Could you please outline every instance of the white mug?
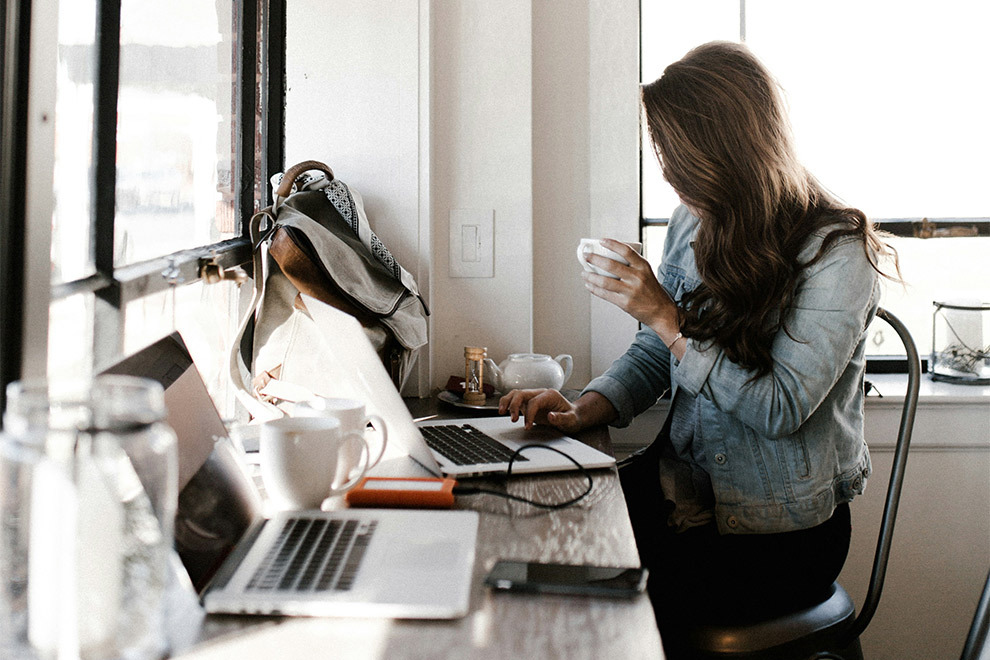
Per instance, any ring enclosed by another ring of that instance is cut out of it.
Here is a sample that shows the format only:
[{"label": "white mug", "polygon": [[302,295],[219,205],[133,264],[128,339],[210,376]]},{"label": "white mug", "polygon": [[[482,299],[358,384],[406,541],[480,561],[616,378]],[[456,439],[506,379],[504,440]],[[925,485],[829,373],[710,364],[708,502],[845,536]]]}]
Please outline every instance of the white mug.
[{"label": "white mug", "polygon": [[[362,436],[343,433],[339,420],[329,417],[285,417],[266,422],[261,426],[260,451],[262,480],[272,503],[279,509],[316,509],[328,497],[341,494],[354,487],[367,472],[369,452]],[[353,461],[344,459],[345,455],[358,457]],[[358,451],[348,450],[360,443]],[[344,484],[337,484],[338,480],[345,480]]]},{"label": "white mug", "polygon": [[[344,434],[355,434],[361,437],[368,448],[369,454],[374,445],[368,438],[368,425],[372,425],[372,432],[380,436],[380,446],[373,459],[369,458],[368,465],[369,469],[378,464],[384,454],[387,443],[387,429],[384,421],[379,415],[366,415],[364,402],[355,399],[318,397],[297,404],[292,414],[297,417],[311,417],[316,416],[334,418],[340,422],[341,430]],[[351,454],[361,445],[352,444],[348,447]],[[348,459],[356,460],[356,456],[352,455]]]},{"label": "white mug", "polygon": [[[628,261],[617,253],[604,247],[601,242],[601,239],[589,238],[582,238],[577,249],[577,258],[586,271],[594,273],[615,279],[619,278],[615,275],[591,264],[587,260],[587,254],[595,254],[607,257],[627,266]],[[633,249],[638,253],[642,253],[642,243],[636,242],[630,242],[622,241],[627,245]]]}]

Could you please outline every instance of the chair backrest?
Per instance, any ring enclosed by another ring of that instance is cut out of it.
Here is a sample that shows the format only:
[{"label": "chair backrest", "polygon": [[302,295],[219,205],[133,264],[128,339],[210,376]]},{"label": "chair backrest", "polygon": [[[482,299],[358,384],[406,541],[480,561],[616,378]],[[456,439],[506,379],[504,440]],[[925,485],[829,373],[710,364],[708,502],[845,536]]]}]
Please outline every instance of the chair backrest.
[{"label": "chair backrest", "polygon": [[847,642],[852,642],[865,630],[877,609],[885,577],[897,511],[903,483],[905,470],[917,406],[921,374],[920,358],[915,344],[905,325],[882,307],[877,313],[877,317],[887,322],[897,333],[905,347],[908,367],[908,384],[905,396],[884,509],[868,592],[859,614],[844,635]]},{"label": "chair backrest", "polygon": [[981,596],[978,603],[972,624],[967,637],[961,656],[961,660],[978,660],[979,658],[990,657],[990,652],[987,648],[988,636],[990,632],[990,574],[989,572]]}]

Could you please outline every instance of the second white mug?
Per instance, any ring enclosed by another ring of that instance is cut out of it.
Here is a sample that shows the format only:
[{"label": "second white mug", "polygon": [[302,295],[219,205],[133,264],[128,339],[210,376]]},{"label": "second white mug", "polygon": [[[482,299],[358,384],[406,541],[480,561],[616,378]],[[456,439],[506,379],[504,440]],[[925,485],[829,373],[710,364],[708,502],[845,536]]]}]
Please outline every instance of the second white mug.
[{"label": "second white mug", "polygon": [[[388,433],[384,420],[379,415],[367,415],[365,403],[357,399],[319,397],[298,404],[293,411],[293,417],[330,417],[339,420],[342,433],[359,435],[366,444],[370,453],[368,463],[369,469],[378,464],[384,454],[387,445]],[[350,455],[345,457],[353,466],[356,456]],[[354,452],[357,446],[351,445],[349,451]],[[373,429],[368,429],[369,423]],[[373,436],[378,436],[377,441]]]}]

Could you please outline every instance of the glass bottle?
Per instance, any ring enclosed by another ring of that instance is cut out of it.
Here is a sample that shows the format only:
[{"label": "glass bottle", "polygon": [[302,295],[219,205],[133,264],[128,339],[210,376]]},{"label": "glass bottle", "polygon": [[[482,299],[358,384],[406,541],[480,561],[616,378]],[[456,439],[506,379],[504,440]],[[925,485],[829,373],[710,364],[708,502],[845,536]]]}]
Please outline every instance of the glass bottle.
[{"label": "glass bottle", "polygon": [[3,658],[158,659],[166,654],[165,601],[177,497],[177,452],[175,435],[165,421],[164,389],[154,381],[124,376],[99,376],[91,380],[71,383],[21,382],[10,384],[0,452],[0,474],[4,480],[0,496],[0,573],[3,577],[0,615],[5,632],[0,640]]}]

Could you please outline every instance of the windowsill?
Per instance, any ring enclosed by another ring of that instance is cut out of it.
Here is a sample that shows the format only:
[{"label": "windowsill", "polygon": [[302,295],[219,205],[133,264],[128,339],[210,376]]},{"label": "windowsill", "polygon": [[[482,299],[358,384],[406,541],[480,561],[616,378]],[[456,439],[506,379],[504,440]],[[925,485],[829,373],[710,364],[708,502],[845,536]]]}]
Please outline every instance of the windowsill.
[{"label": "windowsill", "polygon": [[[933,380],[929,374],[922,374],[919,390],[919,406],[938,405],[958,405],[963,404],[981,406],[990,406],[990,385],[974,385],[950,383]],[[883,397],[871,393],[866,400],[866,408],[895,406],[900,408],[907,388],[907,374],[867,374],[866,378]]]}]

